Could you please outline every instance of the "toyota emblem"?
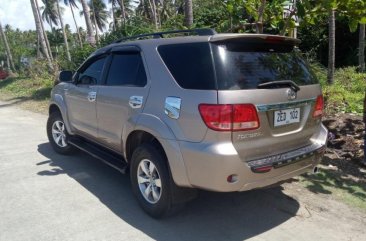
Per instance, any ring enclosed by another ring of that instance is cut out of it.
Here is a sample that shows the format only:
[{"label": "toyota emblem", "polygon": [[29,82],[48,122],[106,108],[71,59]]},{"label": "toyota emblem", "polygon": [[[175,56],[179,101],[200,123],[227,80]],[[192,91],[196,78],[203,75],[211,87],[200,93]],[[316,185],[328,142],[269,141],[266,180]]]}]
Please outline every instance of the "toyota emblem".
[{"label": "toyota emblem", "polygon": [[289,89],[288,88],[287,93],[288,100],[295,100],[297,98],[297,94],[296,91],[292,90],[294,89]]}]

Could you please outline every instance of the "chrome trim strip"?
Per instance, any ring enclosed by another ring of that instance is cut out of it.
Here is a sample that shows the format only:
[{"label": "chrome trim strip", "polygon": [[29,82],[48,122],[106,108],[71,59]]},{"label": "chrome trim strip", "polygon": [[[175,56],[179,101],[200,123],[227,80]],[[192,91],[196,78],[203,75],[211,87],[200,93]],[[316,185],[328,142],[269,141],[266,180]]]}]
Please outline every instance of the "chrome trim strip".
[{"label": "chrome trim strip", "polygon": [[284,153],[259,159],[253,160],[247,162],[248,166],[253,169],[265,166],[269,166],[270,165],[274,167],[275,168],[281,167],[288,164],[296,162],[313,155],[320,150],[326,146],[319,143],[315,143],[295,150]]},{"label": "chrome trim strip", "polygon": [[303,100],[287,102],[272,104],[268,104],[256,105],[258,112],[264,112],[274,110],[285,109],[290,108],[297,107],[314,103],[316,99],[317,98],[312,98]]}]

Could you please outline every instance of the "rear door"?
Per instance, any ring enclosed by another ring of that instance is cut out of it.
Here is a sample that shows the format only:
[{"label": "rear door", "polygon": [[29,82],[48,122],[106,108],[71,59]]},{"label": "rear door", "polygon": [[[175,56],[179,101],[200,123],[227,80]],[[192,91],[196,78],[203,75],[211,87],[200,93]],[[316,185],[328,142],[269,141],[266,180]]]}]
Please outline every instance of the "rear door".
[{"label": "rear door", "polygon": [[146,73],[142,57],[138,48],[129,46],[127,47],[119,47],[112,50],[111,60],[106,79],[104,84],[98,87],[97,111],[98,127],[98,141],[117,152],[122,152],[122,134],[125,128],[130,125],[134,125],[134,117],[142,111],[148,93],[148,89]]},{"label": "rear door", "polygon": [[243,41],[237,40],[212,44],[218,83],[218,104],[253,104],[257,109],[259,121],[259,128],[244,130],[233,131],[232,140],[237,151],[244,160],[250,160],[280,153],[295,149],[311,144],[311,137],[319,130],[320,118],[313,118],[313,112],[315,101],[321,93],[320,86],[292,44],[269,41]]}]

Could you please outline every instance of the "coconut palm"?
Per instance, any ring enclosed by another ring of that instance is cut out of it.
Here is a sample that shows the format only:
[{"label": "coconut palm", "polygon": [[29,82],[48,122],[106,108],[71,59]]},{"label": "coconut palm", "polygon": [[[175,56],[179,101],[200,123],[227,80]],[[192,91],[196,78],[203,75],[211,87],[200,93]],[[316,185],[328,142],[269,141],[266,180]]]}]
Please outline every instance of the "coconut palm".
[{"label": "coconut palm", "polygon": [[40,17],[38,13],[36,5],[35,0],[30,0],[31,5],[33,14],[34,16],[36,28],[40,41],[40,43],[42,51],[46,58],[48,62],[48,65],[51,70],[53,70],[53,66],[52,63],[48,50],[45,38],[48,36],[44,35],[41,25],[41,22]]},{"label": "coconut palm", "polygon": [[82,11],[82,16],[83,14],[85,19],[87,31],[87,41],[92,45],[96,44],[95,43],[95,39],[93,33],[93,29],[90,16],[90,10],[88,5],[86,1],[87,0],[78,0],[81,2],[83,10]]},{"label": "coconut palm", "polygon": [[[365,24],[360,24],[359,27],[359,62],[359,71],[361,72],[365,72]],[[366,114],[366,109],[365,112]]]},{"label": "coconut palm", "polygon": [[42,4],[43,2],[44,6],[40,8],[42,11],[41,17],[42,15],[42,20],[47,22],[50,26],[52,30],[53,26],[54,25],[59,26],[59,20],[60,16],[57,10],[56,1],[57,0],[42,0]]},{"label": "coconut palm", "polygon": [[91,17],[94,21],[94,26],[100,30],[101,31],[103,31],[106,27],[108,23],[109,12],[107,11],[107,7],[105,3],[101,0],[91,0],[89,3],[89,8],[91,9],[90,13]]},{"label": "coconut palm", "polygon": [[[44,37],[45,40],[48,53],[51,60],[52,63],[53,61],[53,57],[50,45],[48,39],[45,29],[44,24],[43,26],[43,21],[40,20],[40,24],[42,35],[43,33]],[[38,4],[38,0],[34,0],[35,5],[39,19],[41,18],[40,8],[39,8]],[[51,26],[51,32],[52,30],[52,24]]]},{"label": "coconut palm", "polygon": [[329,12],[329,40],[328,59],[328,69],[327,80],[328,84],[333,84],[334,82],[335,61],[335,27],[336,29],[335,22],[335,10],[333,9],[332,8]]},{"label": "coconut palm", "polygon": [[59,4],[59,2],[60,1],[56,0],[57,11],[59,16],[59,19],[61,26],[63,34],[63,36],[65,47],[66,55],[68,60],[71,61],[71,57],[70,53],[69,48],[67,37],[67,36],[64,25],[62,15],[61,8]]},{"label": "coconut palm", "polygon": [[185,5],[184,9],[185,15],[185,23],[186,27],[191,27],[193,23],[193,12],[192,8],[193,4],[192,5],[192,0],[185,0]]},{"label": "coconut palm", "polygon": [[3,30],[1,22],[0,23],[0,35],[5,47],[6,52],[8,60],[9,60],[9,64],[8,69],[9,67],[10,71],[15,71],[15,69],[13,59],[8,42],[5,32]]},{"label": "coconut palm", "polygon": [[75,7],[78,8],[77,3],[76,5],[76,0],[63,0],[65,5],[68,6],[69,6],[70,9],[72,14],[75,26],[77,33],[80,46],[81,47],[83,46],[81,36],[79,30],[79,28],[75,19],[73,8]]}]

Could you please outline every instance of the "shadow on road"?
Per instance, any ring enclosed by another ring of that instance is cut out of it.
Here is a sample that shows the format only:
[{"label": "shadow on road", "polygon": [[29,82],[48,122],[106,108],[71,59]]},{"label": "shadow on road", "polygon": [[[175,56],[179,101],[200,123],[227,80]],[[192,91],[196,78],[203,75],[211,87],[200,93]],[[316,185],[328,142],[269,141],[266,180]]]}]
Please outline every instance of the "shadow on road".
[{"label": "shadow on road", "polygon": [[50,176],[66,174],[73,178],[94,195],[107,207],[127,223],[154,239],[159,241],[184,240],[243,240],[257,235],[276,227],[296,215],[300,204],[294,199],[284,194],[281,187],[237,193],[218,193],[202,191],[197,199],[187,204],[185,208],[178,213],[162,220],[155,220],[146,215],[139,207],[130,189],[129,175],[123,175],[86,154],[79,153],[74,156],[63,156],[56,154],[48,143],[38,145],[38,151],[50,160],[36,164],[44,167],[44,171],[40,171],[37,175]]}]

